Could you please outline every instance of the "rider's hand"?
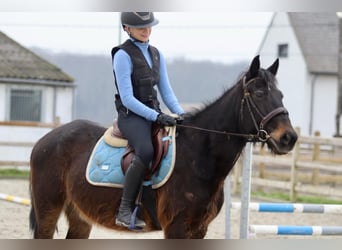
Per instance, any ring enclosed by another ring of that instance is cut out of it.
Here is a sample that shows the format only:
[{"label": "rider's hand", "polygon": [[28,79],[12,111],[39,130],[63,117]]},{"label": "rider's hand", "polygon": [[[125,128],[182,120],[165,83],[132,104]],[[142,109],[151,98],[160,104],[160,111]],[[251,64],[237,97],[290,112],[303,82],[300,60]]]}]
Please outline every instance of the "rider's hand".
[{"label": "rider's hand", "polygon": [[159,124],[163,126],[172,126],[176,125],[176,120],[175,118],[170,116],[166,114],[160,113],[157,118],[156,122]]},{"label": "rider's hand", "polygon": [[184,114],[180,114],[180,116],[179,114],[177,118],[176,116],[176,123],[178,124],[182,124],[184,120]]}]

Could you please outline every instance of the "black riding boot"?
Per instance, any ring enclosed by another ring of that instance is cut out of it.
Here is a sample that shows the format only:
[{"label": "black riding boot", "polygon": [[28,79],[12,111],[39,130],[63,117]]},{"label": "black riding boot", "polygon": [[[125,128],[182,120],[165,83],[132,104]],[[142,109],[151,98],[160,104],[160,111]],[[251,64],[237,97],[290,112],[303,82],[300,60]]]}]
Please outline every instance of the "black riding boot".
[{"label": "black riding boot", "polygon": [[[119,208],[119,212],[116,218],[116,224],[122,226],[126,227],[130,227],[132,214],[132,206],[133,206],[141,186],[146,169],[146,167],[140,159],[139,157],[135,157],[132,161],[126,173],[123,191],[123,195],[121,199],[121,203]],[[136,217],[135,224],[136,227],[145,227],[145,222],[141,220]]]}]

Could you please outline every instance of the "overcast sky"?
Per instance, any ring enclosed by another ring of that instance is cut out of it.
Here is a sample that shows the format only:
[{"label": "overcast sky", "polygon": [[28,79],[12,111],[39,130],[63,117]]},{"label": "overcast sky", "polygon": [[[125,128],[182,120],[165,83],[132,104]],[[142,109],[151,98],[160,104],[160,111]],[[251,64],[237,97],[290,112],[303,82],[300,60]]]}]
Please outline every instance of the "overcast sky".
[{"label": "overcast sky", "polygon": [[[228,63],[244,60],[250,60],[256,53],[272,17],[273,12],[155,12],[155,17],[161,22],[152,29],[151,44],[159,48],[168,59],[183,57],[189,59],[218,61]],[[27,47],[36,46],[53,50],[57,52],[61,51],[100,54],[109,53],[112,47],[122,41],[128,37],[122,30],[119,24],[119,13],[115,12],[2,12],[0,16],[0,30],[21,44]]]}]

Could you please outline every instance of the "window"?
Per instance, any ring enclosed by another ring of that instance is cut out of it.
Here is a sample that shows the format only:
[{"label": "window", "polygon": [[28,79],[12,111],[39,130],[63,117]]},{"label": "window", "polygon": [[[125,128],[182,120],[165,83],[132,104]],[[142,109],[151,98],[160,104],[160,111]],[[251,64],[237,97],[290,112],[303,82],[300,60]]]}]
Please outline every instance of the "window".
[{"label": "window", "polygon": [[10,89],[10,120],[21,121],[37,121],[37,122],[41,121],[42,94],[41,90],[17,89]]},{"label": "window", "polygon": [[279,44],[278,47],[278,57],[283,58],[289,57],[288,56],[288,44]]}]

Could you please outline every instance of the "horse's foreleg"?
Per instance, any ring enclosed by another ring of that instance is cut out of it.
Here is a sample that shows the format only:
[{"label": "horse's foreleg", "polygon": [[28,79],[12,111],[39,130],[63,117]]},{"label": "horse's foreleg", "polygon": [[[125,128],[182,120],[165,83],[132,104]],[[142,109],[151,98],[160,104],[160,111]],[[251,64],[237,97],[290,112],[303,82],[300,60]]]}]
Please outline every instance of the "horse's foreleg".
[{"label": "horse's foreleg", "polygon": [[207,227],[192,223],[186,223],[187,219],[185,221],[183,216],[177,216],[171,223],[164,227],[163,232],[164,230],[164,237],[167,239],[203,239],[205,236],[207,231]]},{"label": "horse's foreleg", "polygon": [[174,219],[170,224],[169,224],[164,227],[163,228],[164,234],[164,238],[167,239],[185,239],[190,237],[187,237],[187,231],[186,226],[184,223],[184,222],[183,218],[179,217],[175,218]]}]

